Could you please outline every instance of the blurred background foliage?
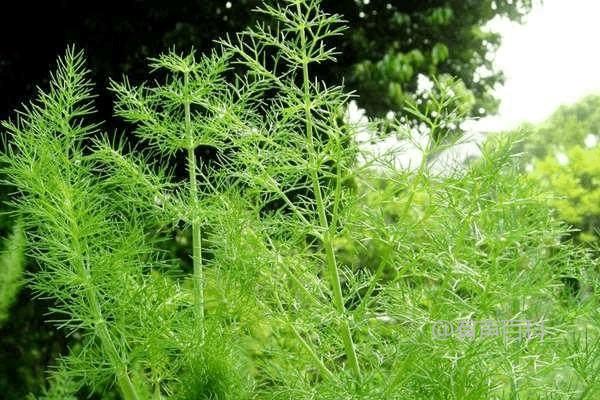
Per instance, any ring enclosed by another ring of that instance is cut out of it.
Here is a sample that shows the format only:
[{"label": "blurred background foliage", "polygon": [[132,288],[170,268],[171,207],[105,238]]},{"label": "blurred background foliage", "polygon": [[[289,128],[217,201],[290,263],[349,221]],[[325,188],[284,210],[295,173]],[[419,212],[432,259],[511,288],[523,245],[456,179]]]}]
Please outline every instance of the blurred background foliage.
[{"label": "blurred background foliage", "polygon": [[549,191],[556,195],[551,204],[560,218],[569,224],[576,230],[572,235],[576,240],[597,248],[600,236],[600,95],[589,95],[575,103],[561,106],[546,120],[538,124],[527,123],[510,132],[504,132],[500,134],[516,134],[525,138],[515,148],[515,152],[523,153],[522,168]]},{"label": "blurred background foliage", "polygon": [[[540,159],[559,150],[563,152],[574,146],[586,146],[586,139],[594,145],[600,136],[600,95],[594,94],[585,97],[573,104],[562,105],[545,121],[539,124],[525,124],[516,130],[526,134],[527,140],[521,144],[520,150],[524,152],[528,159],[536,158]],[[590,136],[596,136],[596,139],[590,139]]]},{"label": "blurred background foliage", "polygon": [[578,240],[596,246],[600,237],[600,147],[584,148],[578,144],[568,148],[567,153],[562,153],[558,158],[554,155],[548,155],[543,159],[535,161],[533,165],[532,176],[537,179],[550,191],[556,193],[557,197],[551,201],[551,205],[556,209],[560,218],[574,226],[578,231],[573,233]]}]

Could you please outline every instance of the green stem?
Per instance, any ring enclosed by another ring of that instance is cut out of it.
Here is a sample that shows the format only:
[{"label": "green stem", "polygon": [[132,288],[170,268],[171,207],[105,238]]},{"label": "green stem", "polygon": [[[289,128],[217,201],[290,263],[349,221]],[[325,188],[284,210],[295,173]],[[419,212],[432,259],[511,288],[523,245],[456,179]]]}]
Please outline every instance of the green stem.
[{"label": "green stem", "polygon": [[162,397],[160,387],[160,383],[156,382],[154,386],[154,391],[153,400],[162,400]]},{"label": "green stem", "polygon": [[[190,100],[186,100],[184,104],[185,124],[186,136],[188,140],[188,150],[187,161],[189,174],[190,188],[190,199],[193,210],[192,220],[193,264],[193,293],[195,309],[198,314],[198,320],[201,340],[203,340],[205,335],[204,318],[204,282],[202,252],[202,233],[201,224],[197,215],[199,206],[198,199],[197,175],[196,170],[197,166],[195,152],[195,146],[191,122]],[[187,88],[189,84],[189,73],[184,73],[184,86]]]},{"label": "green stem", "polygon": [[[320,182],[316,167],[314,140],[313,135],[314,124],[311,111],[312,105],[310,94],[310,85],[308,61],[308,56],[305,52],[303,63],[303,83],[307,141],[311,178],[319,220],[321,227],[325,233],[323,236],[323,243],[325,250],[329,281],[333,294],[334,307],[341,318],[340,335],[342,339],[347,359],[354,373],[355,377],[360,378],[361,373],[358,359],[349,324],[347,312],[344,302],[337,263],[334,251],[330,228],[327,219],[325,204],[323,200]],[[306,36],[303,28],[301,31],[301,43],[303,48],[306,49]]]},{"label": "green stem", "polygon": [[317,365],[322,374],[326,375],[331,381],[335,380],[335,376],[333,374],[326,366],[321,359],[317,354],[309,343],[303,338],[295,327],[291,322],[287,321],[288,325],[292,330],[296,337],[298,339],[305,349],[313,359]]},{"label": "green stem", "polygon": [[116,372],[117,383],[123,396],[124,400],[139,400],[140,398],[135,387],[128,374],[127,367],[120,356],[107,327],[92,279],[90,268],[85,256],[84,245],[80,242],[79,227],[74,216],[70,191],[66,188],[65,193],[66,214],[69,216],[71,229],[71,243],[73,251],[73,263],[78,273],[83,279],[88,300],[90,304],[91,311],[96,322],[97,334],[100,341],[100,346],[107,355],[112,364]]},{"label": "green stem", "polygon": [[117,381],[124,400],[137,400],[141,399],[137,392],[137,391],[126,370],[117,375]]}]

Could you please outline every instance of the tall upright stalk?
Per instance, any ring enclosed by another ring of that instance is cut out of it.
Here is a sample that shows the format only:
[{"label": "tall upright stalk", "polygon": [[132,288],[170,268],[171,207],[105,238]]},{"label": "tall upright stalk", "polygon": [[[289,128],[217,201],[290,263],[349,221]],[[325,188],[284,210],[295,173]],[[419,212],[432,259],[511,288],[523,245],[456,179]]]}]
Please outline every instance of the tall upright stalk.
[{"label": "tall upright stalk", "polygon": [[309,157],[311,178],[320,225],[324,233],[322,239],[326,254],[326,259],[329,281],[333,294],[334,306],[340,318],[340,335],[342,339],[347,359],[354,374],[359,379],[361,374],[360,367],[348,320],[347,311],[345,307],[344,302],[339,275],[339,272],[332,242],[332,230],[328,223],[325,204],[323,200],[321,186],[317,170],[313,133],[314,124],[311,110],[312,104],[310,90],[309,65],[305,29],[300,29],[301,45],[304,50],[304,60],[302,64],[303,76],[303,96],[308,152]]},{"label": "tall upright stalk", "polygon": [[[193,252],[192,256],[193,264],[193,292],[195,309],[198,315],[198,320],[201,340],[203,340],[205,335],[204,318],[204,282],[202,252],[202,232],[201,223],[197,215],[199,205],[198,198],[197,177],[196,173],[197,165],[195,153],[195,147],[191,121],[190,100],[186,99],[184,105],[186,137],[188,141],[187,165],[189,174],[190,188],[189,196],[193,211],[192,216],[192,234]],[[184,87],[188,89],[189,83],[189,72],[184,72]]]},{"label": "tall upright stalk", "polygon": [[137,390],[129,375],[127,367],[123,362],[115,344],[107,327],[106,322],[98,296],[97,290],[92,280],[92,276],[89,263],[86,256],[86,243],[81,241],[80,236],[80,228],[73,208],[74,200],[68,188],[63,189],[64,199],[64,215],[68,218],[71,238],[72,262],[75,268],[75,273],[79,275],[85,287],[85,291],[90,307],[90,311],[95,322],[97,333],[101,347],[110,360],[115,371],[116,381],[124,400],[140,400]]}]

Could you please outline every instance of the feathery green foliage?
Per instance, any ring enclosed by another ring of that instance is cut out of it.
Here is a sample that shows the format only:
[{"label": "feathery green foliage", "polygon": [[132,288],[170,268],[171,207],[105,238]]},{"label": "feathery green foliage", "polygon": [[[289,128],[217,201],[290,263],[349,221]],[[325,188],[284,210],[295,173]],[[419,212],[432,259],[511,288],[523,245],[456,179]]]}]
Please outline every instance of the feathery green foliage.
[{"label": "feathery green foliage", "polygon": [[14,202],[28,230],[34,258],[42,265],[31,283],[40,296],[53,298],[57,303],[53,318],[62,328],[82,334],[84,338],[81,350],[68,355],[63,362],[63,369],[72,381],[101,391],[115,381],[124,399],[160,398],[164,393],[171,394],[186,371],[191,374],[203,347],[212,348],[201,332],[206,329],[202,316],[201,286],[195,270],[196,288],[193,295],[183,289],[176,266],[159,250],[157,230],[169,226],[180,207],[186,220],[195,218],[196,196],[177,202],[179,193],[169,194],[170,187],[162,173],[153,173],[143,161],[122,153],[122,148],[111,149],[105,140],[97,139],[90,148],[85,143],[98,128],[81,120],[91,112],[91,96],[82,54],[70,49],[60,63],[49,92],[41,92],[37,102],[25,108],[16,121],[4,123],[12,143],[5,158],[7,166],[4,171],[20,194]]},{"label": "feathery green foliage", "polygon": [[[277,29],[273,31],[263,25],[245,31],[234,40],[222,42],[226,49],[233,51],[237,62],[248,69],[248,73],[265,81],[277,91],[264,102],[265,115],[259,125],[252,126],[249,134],[235,141],[238,151],[235,155],[235,164],[245,167],[239,177],[260,197],[259,207],[270,201],[283,201],[283,209],[293,214],[291,218],[280,212],[273,215],[277,229],[270,233],[269,237],[292,236],[281,243],[271,243],[273,252],[286,254],[286,248],[301,246],[309,256],[305,262],[314,264],[312,274],[323,274],[325,279],[313,281],[318,285],[311,290],[301,286],[318,306],[319,314],[323,312],[332,313],[332,321],[326,324],[332,335],[340,340],[348,367],[356,379],[360,379],[361,371],[341,284],[342,274],[336,258],[333,243],[343,225],[343,209],[348,192],[343,188],[356,154],[348,138],[348,130],[340,121],[348,96],[341,87],[326,87],[310,75],[313,64],[334,60],[335,50],[327,47],[322,41],[342,33],[339,16],[324,13],[317,2],[291,1],[282,6],[266,6],[258,11],[277,21]],[[317,355],[313,345],[304,340],[292,321],[286,321],[309,353],[314,354],[316,365],[325,378],[332,378],[333,374]],[[314,254],[307,253],[308,247],[301,243],[307,234],[313,236],[322,250]],[[278,308],[288,307],[277,297]],[[327,291],[325,300],[314,296]]]},{"label": "feathery green foliage", "polygon": [[[597,309],[598,273],[588,253],[559,241],[566,229],[551,217],[546,195],[520,174],[508,140],[487,144],[482,159],[463,172],[442,178],[431,175],[425,160],[416,172],[399,171],[388,165],[385,174],[373,174],[368,165],[357,165],[356,127],[344,122],[344,110],[351,96],[340,86],[326,86],[314,76],[315,65],[335,60],[336,53],[324,41],[343,32],[341,17],[325,13],[317,0],[289,0],[257,10],[275,24],[260,24],[220,43],[220,48],[207,56],[169,52],[149,62],[158,79],[151,83],[112,82],[116,115],[133,124],[135,133],[148,144],[145,149],[133,148],[99,133],[99,126],[89,122],[93,99],[82,55],[70,48],[60,62],[49,89],[4,126],[10,138],[2,172],[17,190],[12,205],[23,220],[33,258],[41,265],[30,283],[39,296],[53,298],[52,320],[83,340],[59,361],[44,397],[51,399],[97,394],[108,398],[113,388],[122,399],[434,399],[531,398],[539,393],[552,393],[558,398],[592,398],[598,392],[597,363],[593,356],[599,332],[592,324]],[[549,332],[543,341],[499,337],[437,340],[429,333],[438,320],[545,320]],[[165,250],[165,241],[177,235],[191,259],[191,267]],[[456,117],[453,98],[435,98],[436,116]],[[171,174],[177,155],[184,153],[188,179],[178,183]],[[446,124],[413,108],[413,114],[428,124],[435,139]],[[582,285],[575,291],[567,283],[574,278]],[[572,358],[564,353],[565,343],[575,352]],[[216,155],[210,159],[200,156],[205,149]],[[427,152],[439,151],[435,140]]]}]

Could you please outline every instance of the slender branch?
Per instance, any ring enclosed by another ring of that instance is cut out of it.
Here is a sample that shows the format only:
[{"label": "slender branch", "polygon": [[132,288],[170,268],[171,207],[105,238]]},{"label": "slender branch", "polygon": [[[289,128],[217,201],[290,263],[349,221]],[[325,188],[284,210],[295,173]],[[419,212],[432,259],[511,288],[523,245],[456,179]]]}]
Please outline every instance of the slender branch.
[{"label": "slender branch", "polygon": [[350,329],[342,292],[338,268],[333,246],[332,235],[327,219],[325,204],[323,200],[321,187],[316,167],[314,139],[313,136],[313,128],[314,124],[311,111],[312,105],[310,94],[309,61],[306,52],[306,33],[304,28],[300,30],[301,42],[304,53],[302,68],[303,72],[304,110],[306,121],[306,129],[308,152],[310,164],[311,177],[318,215],[321,227],[324,231],[323,242],[326,254],[326,259],[328,270],[328,275],[333,294],[334,306],[340,317],[342,318],[340,335],[344,345],[346,355],[355,376],[360,379],[361,372],[355,347]]},{"label": "slender branch", "polygon": [[277,293],[275,291],[275,295],[281,315],[286,316],[283,320],[286,324],[292,331],[304,348],[313,359],[317,365],[322,374],[333,381],[337,380],[335,376],[327,367],[310,344],[303,338],[296,328],[291,320],[287,316],[280,299]]}]

